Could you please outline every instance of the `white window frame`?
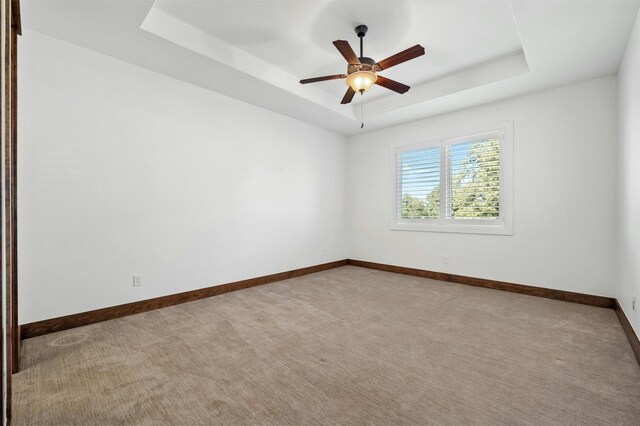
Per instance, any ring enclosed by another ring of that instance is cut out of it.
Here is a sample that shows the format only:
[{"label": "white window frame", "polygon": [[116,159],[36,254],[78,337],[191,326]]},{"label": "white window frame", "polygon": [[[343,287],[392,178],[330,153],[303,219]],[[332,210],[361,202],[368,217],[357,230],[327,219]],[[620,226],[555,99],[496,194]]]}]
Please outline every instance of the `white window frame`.
[{"label": "white window frame", "polygon": [[[402,231],[450,232],[459,233],[506,235],[513,235],[513,183],[514,179],[513,166],[513,121],[508,121],[491,125],[481,126],[476,126],[465,131],[457,131],[455,136],[434,138],[427,142],[405,142],[392,145],[391,150],[392,167],[393,197],[390,229]],[[500,216],[496,219],[456,219],[443,217],[443,213],[449,208],[446,204],[446,185],[441,184],[449,181],[448,172],[444,163],[444,152],[446,146],[474,139],[500,136]],[[401,187],[399,165],[399,155],[404,152],[430,148],[441,147],[440,183],[440,218],[401,218]]]}]

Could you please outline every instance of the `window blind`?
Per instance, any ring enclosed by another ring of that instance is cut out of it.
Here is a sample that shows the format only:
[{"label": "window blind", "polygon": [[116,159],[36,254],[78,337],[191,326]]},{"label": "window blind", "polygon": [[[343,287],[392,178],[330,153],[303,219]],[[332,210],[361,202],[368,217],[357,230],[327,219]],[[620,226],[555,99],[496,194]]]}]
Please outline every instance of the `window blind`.
[{"label": "window blind", "polygon": [[459,142],[442,141],[441,145],[399,152],[397,157],[398,183],[398,217],[402,219],[485,220],[500,219],[500,154],[501,138],[494,133]]},{"label": "window blind", "polygon": [[399,175],[397,181],[399,185],[398,196],[399,214],[401,218],[440,218],[440,182],[441,150],[439,146],[432,148],[401,152],[397,157]]},{"label": "window blind", "polygon": [[397,230],[507,235],[513,235],[513,122],[505,122],[495,126],[477,127],[478,132],[410,144],[400,142],[392,146],[395,176],[391,229]]},{"label": "window blind", "polygon": [[446,206],[447,206],[446,217],[454,219],[498,219],[500,215],[500,137],[492,137],[452,144],[445,147],[445,161],[447,165]]}]

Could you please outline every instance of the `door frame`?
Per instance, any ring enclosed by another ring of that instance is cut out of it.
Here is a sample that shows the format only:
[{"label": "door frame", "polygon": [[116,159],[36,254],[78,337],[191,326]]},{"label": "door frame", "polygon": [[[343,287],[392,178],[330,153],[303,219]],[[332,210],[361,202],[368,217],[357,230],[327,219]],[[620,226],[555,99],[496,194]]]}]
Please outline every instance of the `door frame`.
[{"label": "door frame", "polygon": [[19,363],[20,341],[18,319],[18,295],[17,190],[17,85],[17,44],[18,36],[22,34],[19,0],[3,0],[4,28],[2,44],[4,53],[4,105],[1,117],[5,126],[3,138],[4,160],[2,165],[4,176],[4,223],[2,227],[5,254],[4,261],[0,263],[2,268],[1,272],[5,280],[6,285],[5,292],[6,302],[5,321],[2,325],[6,344],[6,351],[2,351],[2,357],[6,362],[7,370],[6,379],[1,381],[6,388],[6,404],[4,408],[7,419],[11,419],[11,375],[19,371]]}]

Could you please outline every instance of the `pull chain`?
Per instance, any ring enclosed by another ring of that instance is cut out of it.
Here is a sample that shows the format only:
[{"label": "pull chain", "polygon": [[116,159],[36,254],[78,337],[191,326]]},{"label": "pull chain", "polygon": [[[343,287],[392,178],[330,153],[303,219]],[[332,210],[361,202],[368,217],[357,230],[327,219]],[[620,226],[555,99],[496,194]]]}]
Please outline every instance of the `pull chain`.
[{"label": "pull chain", "polygon": [[360,100],[361,108],[361,128],[365,127],[364,126],[364,122],[363,105],[363,97],[364,91],[361,91],[361,102]]}]

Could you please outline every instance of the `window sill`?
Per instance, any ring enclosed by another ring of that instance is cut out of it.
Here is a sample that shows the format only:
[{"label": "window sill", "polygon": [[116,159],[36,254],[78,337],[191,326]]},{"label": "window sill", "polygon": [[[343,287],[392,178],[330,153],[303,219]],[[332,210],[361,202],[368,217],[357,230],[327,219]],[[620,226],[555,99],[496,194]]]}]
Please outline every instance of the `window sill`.
[{"label": "window sill", "polygon": [[408,231],[431,232],[477,234],[500,235],[513,235],[513,226],[506,224],[502,221],[497,221],[490,224],[466,223],[432,223],[432,224],[412,222],[397,222],[391,224],[390,229],[396,231]]}]

